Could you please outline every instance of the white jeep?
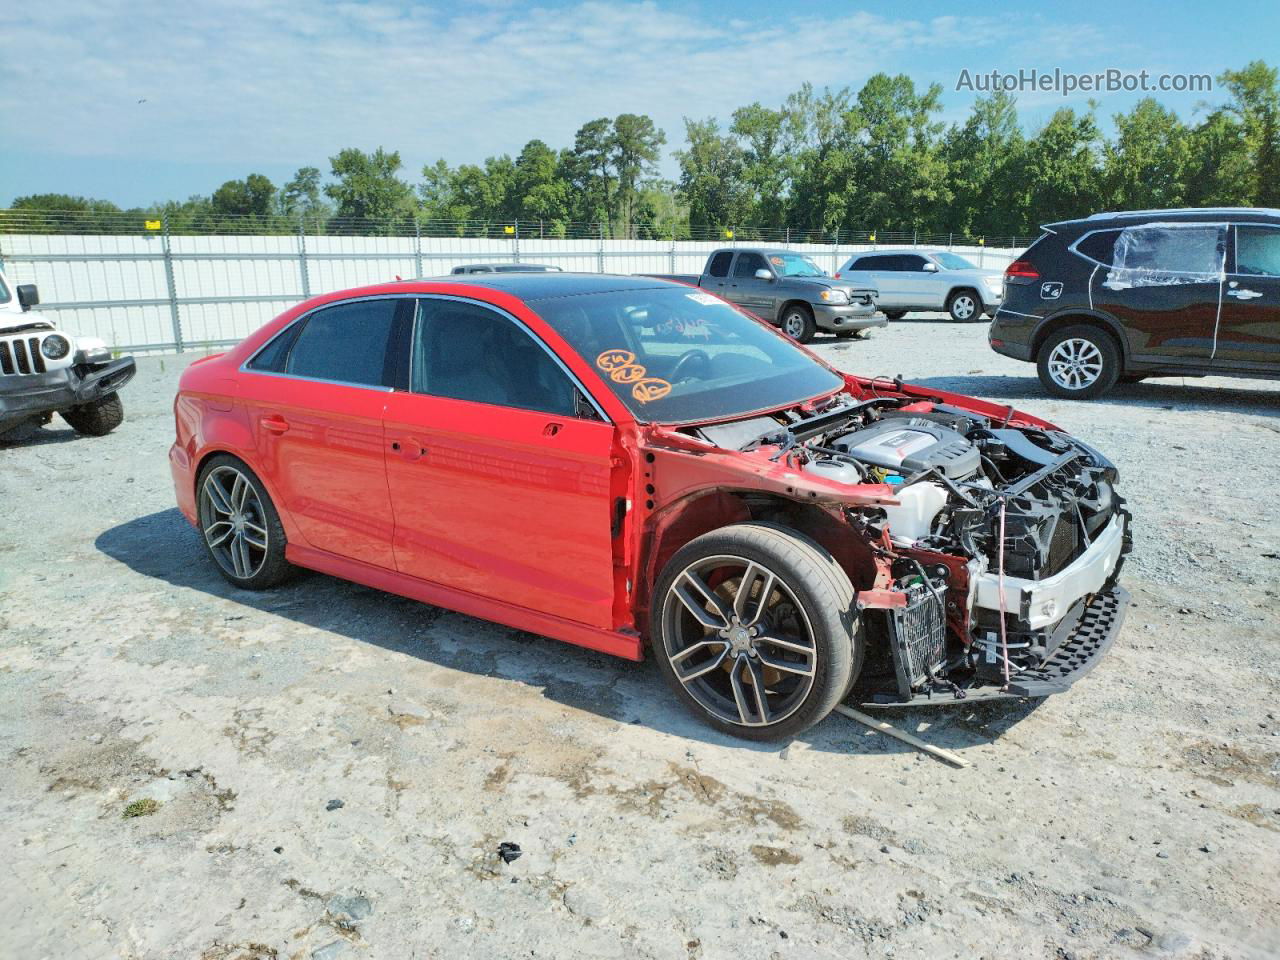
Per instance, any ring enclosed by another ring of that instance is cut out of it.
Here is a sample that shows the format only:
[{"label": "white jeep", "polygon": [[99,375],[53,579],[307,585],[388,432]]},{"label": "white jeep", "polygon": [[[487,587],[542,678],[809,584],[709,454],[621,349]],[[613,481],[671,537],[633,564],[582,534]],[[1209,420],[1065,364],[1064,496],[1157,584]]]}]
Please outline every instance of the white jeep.
[{"label": "white jeep", "polygon": [[53,320],[30,309],[40,303],[36,285],[11,285],[0,270],[0,443],[13,442],[50,421],[55,411],[80,435],[101,436],[110,432],[123,421],[123,405],[117,391],[133,377],[136,368],[133,357],[113,359],[103,340],[95,338],[77,338],[58,330]]}]

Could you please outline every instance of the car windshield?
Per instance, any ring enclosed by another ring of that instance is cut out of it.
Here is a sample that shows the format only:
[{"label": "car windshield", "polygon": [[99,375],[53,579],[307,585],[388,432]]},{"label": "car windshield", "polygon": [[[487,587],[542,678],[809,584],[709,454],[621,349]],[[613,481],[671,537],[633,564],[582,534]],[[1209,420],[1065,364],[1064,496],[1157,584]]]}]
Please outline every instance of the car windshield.
[{"label": "car windshield", "polygon": [[777,333],[714,296],[682,286],[670,285],[652,288],[585,294],[533,300],[528,303],[590,364],[639,421],[674,423],[726,419],[767,409],[781,408],[840,389],[843,379]]},{"label": "car windshield", "polygon": [[948,252],[940,252],[932,255],[935,260],[945,269],[954,270],[961,270],[976,269],[974,264],[961,256]]},{"label": "car windshield", "polygon": [[771,264],[777,273],[786,277],[824,277],[828,275],[812,258],[800,254],[780,253],[769,253],[768,257]]}]

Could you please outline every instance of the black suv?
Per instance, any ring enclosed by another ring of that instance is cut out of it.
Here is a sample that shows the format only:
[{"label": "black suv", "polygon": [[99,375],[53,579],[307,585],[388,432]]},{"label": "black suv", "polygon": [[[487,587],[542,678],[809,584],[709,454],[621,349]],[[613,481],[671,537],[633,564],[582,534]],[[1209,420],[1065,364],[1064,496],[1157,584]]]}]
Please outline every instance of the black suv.
[{"label": "black suv", "polygon": [[1037,364],[1040,381],[1053,396],[1092,399],[1120,381],[1133,382],[1149,376],[1214,375],[1280,378],[1280,209],[1225,208],[1138,211],[1109,213],[1044,226],[1045,233],[1006,270],[1003,301],[990,326],[989,343],[998,353]]}]

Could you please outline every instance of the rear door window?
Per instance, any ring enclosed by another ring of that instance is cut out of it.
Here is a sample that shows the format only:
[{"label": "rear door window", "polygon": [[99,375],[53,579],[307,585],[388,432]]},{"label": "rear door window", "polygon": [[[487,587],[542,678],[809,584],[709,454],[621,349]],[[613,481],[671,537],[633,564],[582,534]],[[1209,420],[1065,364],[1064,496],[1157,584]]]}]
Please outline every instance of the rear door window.
[{"label": "rear door window", "polygon": [[1222,224],[1188,223],[1153,223],[1122,229],[1115,242],[1112,265],[1104,285],[1114,289],[1138,287],[1218,282],[1224,274],[1226,243],[1226,227]]},{"label": "rear door window", "polygon": [[890,264],[893,258],[885,255],[874,255],[860,258],[852,265],[850,269],[867,271],[880,271],[893,269]]},{"label": "rear door window", "polygon": [[341,303],[318,310],[309,316],[288,353],[283,372],[288,375],[355,385],[389,387],[395,384],[395,365],[391,349],[397,309],[406,303],[411,311],[412,300],[405,298],[389,298]]},{"label": "rear door window", "polygon": [[721,252],[714,255],[711,260],[708,271],[711,276],[716,277],[727,277],[732,259],[732,252]]}]

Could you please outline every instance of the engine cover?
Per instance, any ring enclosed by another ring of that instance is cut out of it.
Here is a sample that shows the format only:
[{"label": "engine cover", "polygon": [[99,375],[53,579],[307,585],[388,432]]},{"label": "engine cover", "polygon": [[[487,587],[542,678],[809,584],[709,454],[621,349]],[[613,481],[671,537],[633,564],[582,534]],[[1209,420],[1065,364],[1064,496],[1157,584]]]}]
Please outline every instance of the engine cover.
[{"label": "engine cover", "polygon": [[899,418],[893,418],[857,431],[843,435],[832,442],[831,446],[862,462],[896,470],[909,474],[935,468],[950,480],[966,479],[980,468],[980,450],[960,433],[928,421]]}]

